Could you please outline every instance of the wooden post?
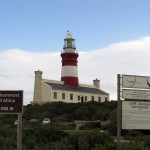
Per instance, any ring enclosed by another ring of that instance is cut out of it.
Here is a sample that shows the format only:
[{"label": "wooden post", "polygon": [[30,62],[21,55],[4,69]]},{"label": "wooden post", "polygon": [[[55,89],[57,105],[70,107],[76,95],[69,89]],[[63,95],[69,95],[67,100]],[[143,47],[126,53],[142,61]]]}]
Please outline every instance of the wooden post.
[{"label": "wooden post", "polygon": [[18,118],[17,131],[17,150],[22,150],[22,114],[18,114]]}]

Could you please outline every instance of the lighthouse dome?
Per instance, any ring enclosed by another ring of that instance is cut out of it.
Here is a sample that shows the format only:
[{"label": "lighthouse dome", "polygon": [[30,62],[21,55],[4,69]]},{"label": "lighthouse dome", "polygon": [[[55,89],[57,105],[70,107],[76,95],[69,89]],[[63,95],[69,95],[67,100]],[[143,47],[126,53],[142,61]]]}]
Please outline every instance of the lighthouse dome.
[{"label": "lighthouse dome", "polygon": [[68,31],[67,35],[65,39],[73,39],[72,34]]}]

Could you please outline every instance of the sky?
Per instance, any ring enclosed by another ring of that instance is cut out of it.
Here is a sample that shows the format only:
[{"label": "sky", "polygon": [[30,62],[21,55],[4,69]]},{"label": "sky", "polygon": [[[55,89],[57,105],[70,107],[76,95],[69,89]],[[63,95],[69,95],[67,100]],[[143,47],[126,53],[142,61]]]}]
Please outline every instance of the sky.
[{"label": "sky", "polygon": [[1,81],[0,90],[24,90],[24,105],[28,104],[33,100],[34,80],[34,71],[39,69],[39,70],[43,71],[43,78],[55,80],[60,80],[61,76],[61,61],[60,54],[63,49],[64,39],[69,29],[76,41],[75,42],[77,50],[79,54],[78,64],[79,82],[86,84],[93,84],[92,80],[96,78],[100,79],[100,88],[110,94],[110,100],[117,100],[117,74],[126,74],[133,75],[150,76],[150,72],[148,64],[150,64],[150,21],[149,17],[150,11],[150,0],[94,0],[90,1],[84,0],[17,0],[0,0],[0,83]]}]

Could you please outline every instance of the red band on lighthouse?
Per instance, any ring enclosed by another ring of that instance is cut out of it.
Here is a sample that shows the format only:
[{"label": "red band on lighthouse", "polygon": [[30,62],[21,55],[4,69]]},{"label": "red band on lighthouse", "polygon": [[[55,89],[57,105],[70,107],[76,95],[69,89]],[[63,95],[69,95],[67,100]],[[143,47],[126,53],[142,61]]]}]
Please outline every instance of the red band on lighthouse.
[{"label": "red band on lighthouse", "polygon": [[77,66],[77,61],[78,63],[77,59],[78,57],[78,53],[61,53],[62,61],[62,66],[68,65],[73,66]]}]

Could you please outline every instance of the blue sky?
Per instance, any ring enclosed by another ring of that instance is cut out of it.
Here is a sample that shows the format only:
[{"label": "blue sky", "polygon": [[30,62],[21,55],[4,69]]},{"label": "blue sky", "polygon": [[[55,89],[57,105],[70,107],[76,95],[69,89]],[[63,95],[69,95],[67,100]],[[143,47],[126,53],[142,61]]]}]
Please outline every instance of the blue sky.
[{"label": "blue sky", "polygon": [[39,69],[39,70],[43,71],[43,79],[61,80],[61,62],[60,53],[63,48],[63,40],[66,36],[68,29],[76,40],[76,46],[79,53],[78,66],[79,80],[80,84],[87,84],[92,85],[95,78],[100,79],[100,88],[110,94],[110,100],[116,100],[117,96],[117,74],[126,74],[133,75],[150,76],[149,63],[150,65],[150,0],[0,0],[0,70],[0,81],[1,83],[0,90],[24,90],[24,104],[28,104],[33,100],[34,82],[34,71]]},{"label": "blue sky", "polygon": [[150,11],[150,0],[94,0],[90,1],[86,0],[0,0],[0,50],[5,50],[14,48],[18,48],[31,51],[61,51],[63,46],[63,40],[66,35],[67,29],[73,34],[76,39],[76,45],[78,50],[82,50],[87,51],[89,50],[101,48],[116,42],[130,40],[150,35],[150,21],[149,17]]}]

